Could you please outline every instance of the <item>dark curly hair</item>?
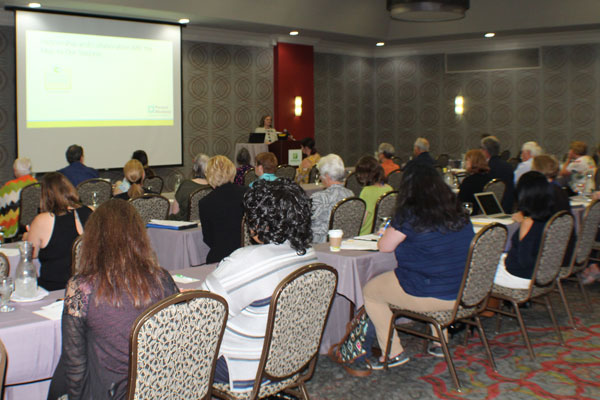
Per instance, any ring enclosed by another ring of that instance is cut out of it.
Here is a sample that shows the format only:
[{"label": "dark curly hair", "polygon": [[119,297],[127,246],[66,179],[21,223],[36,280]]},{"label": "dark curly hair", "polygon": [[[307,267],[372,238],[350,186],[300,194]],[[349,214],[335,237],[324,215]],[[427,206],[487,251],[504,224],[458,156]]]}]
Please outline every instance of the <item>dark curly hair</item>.
[{"label": "dark curly hair", "polygon": [[244,194],[244,203],[246,219],[249,227],[258,237],[261,242],[266,244],[270,243],[283,244],[287,239],[299,255],[304,255],[312,242],[311,217],[311,210],[312,202],[300,186],[288,179],[279,179],[273,181],[257,180],[251,189]]},{"label": "dark curly hair", "polygon": [[442,177],[433,167],[422,164],[411,164],[405,169],[400,186],[396,210],[396,219],[399,225],[406,222],[410,224],[415,232],[436,231],[444,232],[461,230],[468,222],[468,217],[462,209],[460,202],[447,184],[443,181]]}]

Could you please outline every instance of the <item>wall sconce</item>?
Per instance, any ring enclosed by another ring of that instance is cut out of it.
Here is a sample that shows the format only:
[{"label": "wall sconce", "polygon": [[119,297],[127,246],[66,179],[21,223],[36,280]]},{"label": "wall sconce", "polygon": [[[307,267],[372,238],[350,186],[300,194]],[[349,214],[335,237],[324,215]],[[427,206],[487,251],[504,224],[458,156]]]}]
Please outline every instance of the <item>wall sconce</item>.
[{"label": "wall sconce", "polygon": [[301,116],[302,114],[302,100],[301,96],[296,96],[294,102],[295,108],[294,110],[295,116]]},{"label": "wall sconce", "polygon": [[455,101],[455,114],[460,115],[462,115],[464,112],[464,97],[462,96],[456,96]]}]

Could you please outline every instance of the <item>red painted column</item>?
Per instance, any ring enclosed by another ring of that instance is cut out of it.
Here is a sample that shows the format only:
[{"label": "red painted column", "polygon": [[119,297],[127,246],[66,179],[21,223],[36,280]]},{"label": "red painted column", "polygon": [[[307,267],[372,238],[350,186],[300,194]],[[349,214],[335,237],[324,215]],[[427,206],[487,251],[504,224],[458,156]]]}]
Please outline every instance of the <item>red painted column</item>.
[{"label": "red painted column", "polygon": [[[278,43],[274,48],[274,127],[279,131],[286,129],[298,140],[308,137],[314,138],[314,91],[313,46],[283,43]],[[302,116],[295,116],[294,111],[295,107],[294,102],[296,96],[302,96]]]}]

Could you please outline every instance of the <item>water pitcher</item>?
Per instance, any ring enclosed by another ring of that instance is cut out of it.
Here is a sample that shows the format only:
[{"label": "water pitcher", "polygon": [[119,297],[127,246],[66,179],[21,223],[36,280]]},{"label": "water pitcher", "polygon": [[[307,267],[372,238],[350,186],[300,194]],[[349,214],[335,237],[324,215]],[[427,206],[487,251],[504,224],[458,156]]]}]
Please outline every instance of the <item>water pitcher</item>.
[{"label": "water pitcher", "polygon": [[15,295],[24,298],[34,298],[37,294],[37,272],[32,260],[33,256],[33,246],[31,242],[22,242],[19,247],[21,258],[16,270],[15,287]]}]

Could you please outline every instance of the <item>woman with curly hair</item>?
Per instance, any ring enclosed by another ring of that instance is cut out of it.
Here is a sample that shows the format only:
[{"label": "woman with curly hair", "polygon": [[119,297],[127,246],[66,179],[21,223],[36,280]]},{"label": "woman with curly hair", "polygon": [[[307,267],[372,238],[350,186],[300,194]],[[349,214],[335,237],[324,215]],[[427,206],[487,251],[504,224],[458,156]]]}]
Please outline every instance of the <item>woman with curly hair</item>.
[{"label": "woman with curly hair", "polygon": [[304,191],[296,184],[284,178],[273,181],[257,180],[252,188],[243,196],[247,222],[254,239],[259,244],[238,249],[220,263],[215,271],[207,277],[201,288],[218,294],[225,297],[229,305],[229,317],[221,346],[214,381],[229,384],[232,389],[241,392],[251,390],[261,355],[269,310],[269,301],[277,285],[288,275],[303,266],[317,261],[316,254],[310,246],[312,241],[310,200]]},{"label": "woman with curly hair", "polygon": [[[395,252],[398,266],[394,271],[384,273],[370,280],[363,290],[366,311],[374,325],[380,347],[385,350],[388,342],[388,330],[392,314],[389,304],[400,306],[405,309],[423,312],[453,309],[457,297],[471,241],[474,235],[473,228],[468,217],[463,211],[454,193],[434,168],[423,164],[414,164],[405,169],[400,187],[395,216],[378,243],[379,250],[383,252]],[[403,364],[409,360],[394,330],[389,365],[393,367]],[[429,353],[438,357],[444,357],[439,346],[430,345]],[[371,361],[371,369],[383,369],[382,359],[375,359]]]}]

